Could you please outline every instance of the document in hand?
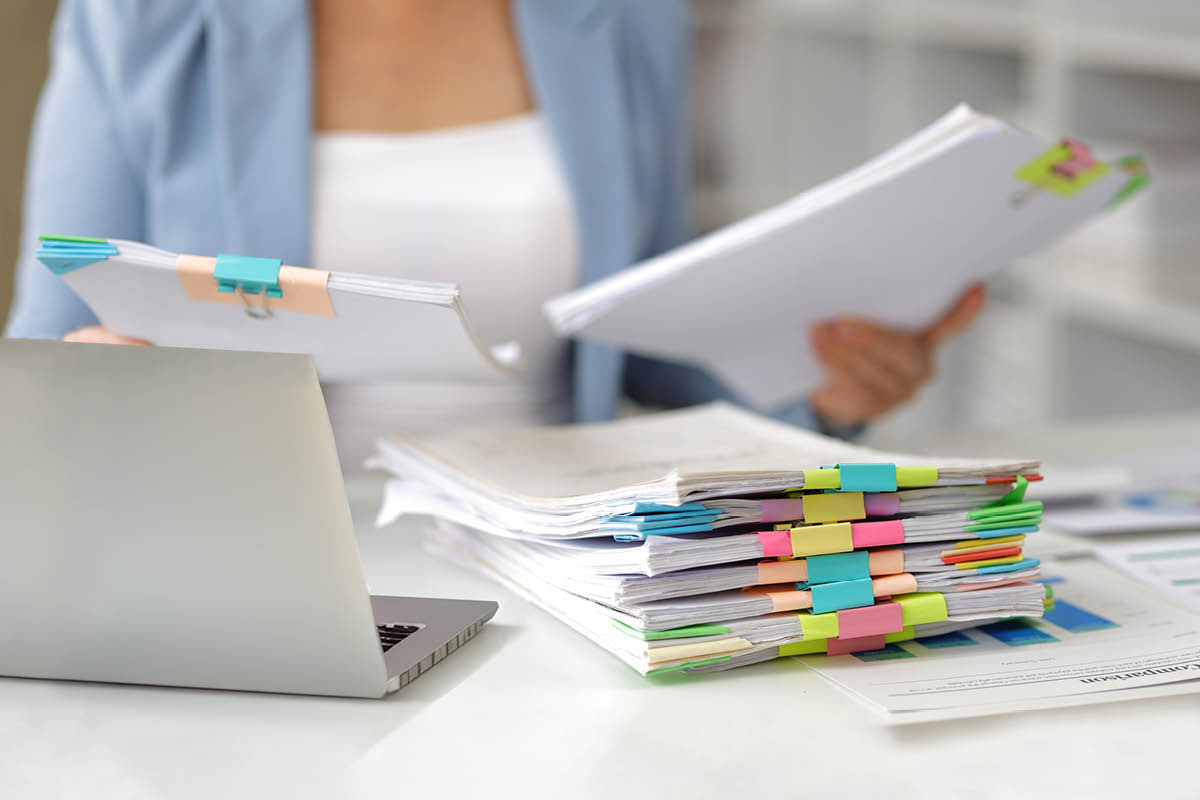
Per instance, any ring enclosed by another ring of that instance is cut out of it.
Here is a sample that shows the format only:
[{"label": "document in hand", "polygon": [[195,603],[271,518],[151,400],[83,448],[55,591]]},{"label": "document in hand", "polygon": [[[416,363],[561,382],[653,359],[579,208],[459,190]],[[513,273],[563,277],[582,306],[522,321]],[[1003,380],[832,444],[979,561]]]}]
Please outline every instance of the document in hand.
[{"label": "document in hand", "polygon": [[968,285],[986,279],[1132,192],[1148,180],[1140,161],[1111,165],[1093,159],[1085,147],[1071,140],[1051,147],[1031,134],[961,105],[923,130],[860,167],[781,204],[547,303],[546,312],[559,334],[616,345],[631,351],[708,368],[754,406],[768,411],[817,387],[823,374],[807,342],[810,325],[843,315],[914,330],[928,326]]},{"label": "document in hand", "polygon": [[546,609],[644,674],[679,669],[722,669],[786,655],[865,650],[1006,617],[1041,615],[1045,600],[1038,560],[1023,555],[1025,535],[1038,531],[1042,504],[1022,499],[1028,481],[1039,479],[1039,461],[1026,459],[967,460],[883,453],[804,431],[724,403],[591,425],[470,430],[383,440],[375,464],[393,473],[378,520],[384,524],[402,513],[431,514],[441,519],[432,545],[449,557],[488,575]]},{"label": "document in hand", "polygon": [[43,236],[37,256],[85,301],[109,330],[159,345],[307,353],[313,356],[321,380],[332,381],[396,377],[470,379],[497,372],[513,372],[518,354],[514,344],[489,346],[478,339],[466,318],[456,285],[283,266],[279,260],[222,255],[212,258],[172,253],[132,241]]}]

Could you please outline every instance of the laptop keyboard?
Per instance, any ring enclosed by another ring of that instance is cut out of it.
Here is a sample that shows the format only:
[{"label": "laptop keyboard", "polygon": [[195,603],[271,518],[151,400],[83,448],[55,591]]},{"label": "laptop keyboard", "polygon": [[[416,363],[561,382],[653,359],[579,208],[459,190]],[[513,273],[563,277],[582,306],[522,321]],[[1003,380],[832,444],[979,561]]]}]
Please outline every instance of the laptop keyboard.
[{"label": "laptop keyboard", "polygon": [[414,625],[392,624],[381,624],[376,626],[383,651],[385,652],[401,642],[406,638],[417,631],[419,627]]}]

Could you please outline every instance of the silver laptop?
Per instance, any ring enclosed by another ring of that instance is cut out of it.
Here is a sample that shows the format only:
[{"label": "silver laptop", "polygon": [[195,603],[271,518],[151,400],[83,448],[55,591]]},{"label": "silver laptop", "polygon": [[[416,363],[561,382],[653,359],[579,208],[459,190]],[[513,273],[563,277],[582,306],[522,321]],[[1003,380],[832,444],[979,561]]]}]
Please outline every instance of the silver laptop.
[{"label": "silver laptop", "polygon": [[0,675],[375,698],[402,687],[474,636],[497,609],[495,602],[368,596],[331,429],[313,365],[308,356],[9,340],[0,342]]}]

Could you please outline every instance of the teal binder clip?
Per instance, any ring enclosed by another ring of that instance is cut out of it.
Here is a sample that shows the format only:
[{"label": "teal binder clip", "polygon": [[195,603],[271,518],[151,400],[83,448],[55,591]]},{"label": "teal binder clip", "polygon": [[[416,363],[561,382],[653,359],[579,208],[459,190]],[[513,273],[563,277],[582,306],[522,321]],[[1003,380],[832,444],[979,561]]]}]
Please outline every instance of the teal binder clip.
[{"label": "teal binder clip", "polygon": [[811,589],[812,595],[812,613],[817,614],[851,608],[869,606],[874,604],[873,584],[870,578],[813,585]]},{"label": "teal binder clip", "polygon": [[61,275],[84,266],[106,260],[110,256],[118,255],[118,250],[105,239],[83,237],[39,235],[40,244],[35,256],[55,274]]},{"label": "teal binder clip", "polygon": [[843,463],[838,465],[840,476],[840,490],[844,492],[858,491],[873,492],[892,492],[897,491],[896,468],[894,464],[884,463]]},{"label": "teal binder clip", "polygon": [[218,254],[213,275],[218,283],[218,292],[240,292],[250,295],[265,294],[266,297],[281,298],[282,294],[279,284],[279,273],[282,263],[281,259],[274,259]]},{"label": "teal binder clip", "polygon": [[864,550],[809,556],[806,562],[808,581],[810,585],[824,584],[869,578],[869,554]]}]

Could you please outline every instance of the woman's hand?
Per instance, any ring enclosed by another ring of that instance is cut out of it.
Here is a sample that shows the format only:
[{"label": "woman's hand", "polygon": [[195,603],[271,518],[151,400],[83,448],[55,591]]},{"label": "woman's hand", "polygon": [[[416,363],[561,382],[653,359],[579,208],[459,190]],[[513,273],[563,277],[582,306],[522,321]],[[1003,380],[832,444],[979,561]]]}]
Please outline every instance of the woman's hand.
[{"label": "woman's hand", "polygon": [[942,318],[925,330],[915,333],[883,327],[862,320],[842,319],[815,326],[810,334],[814,350],[831,375],[829,382],[811,396],[811,403],[814,411],[823,422],[835,426],[848,426],[866,422],[891,410],[908,400],[934,374],[934,353],[938,344],[965,328],[982,309],[986,294],[983,285],[975,285],[962,295]]},{"label": "woman's hand", "polygon": [[86,326],[70,332],[62,337],[62,341],[73,342],[133,345],[148,346],[149,342],[143,340],[116,334],[101,326]]}]

